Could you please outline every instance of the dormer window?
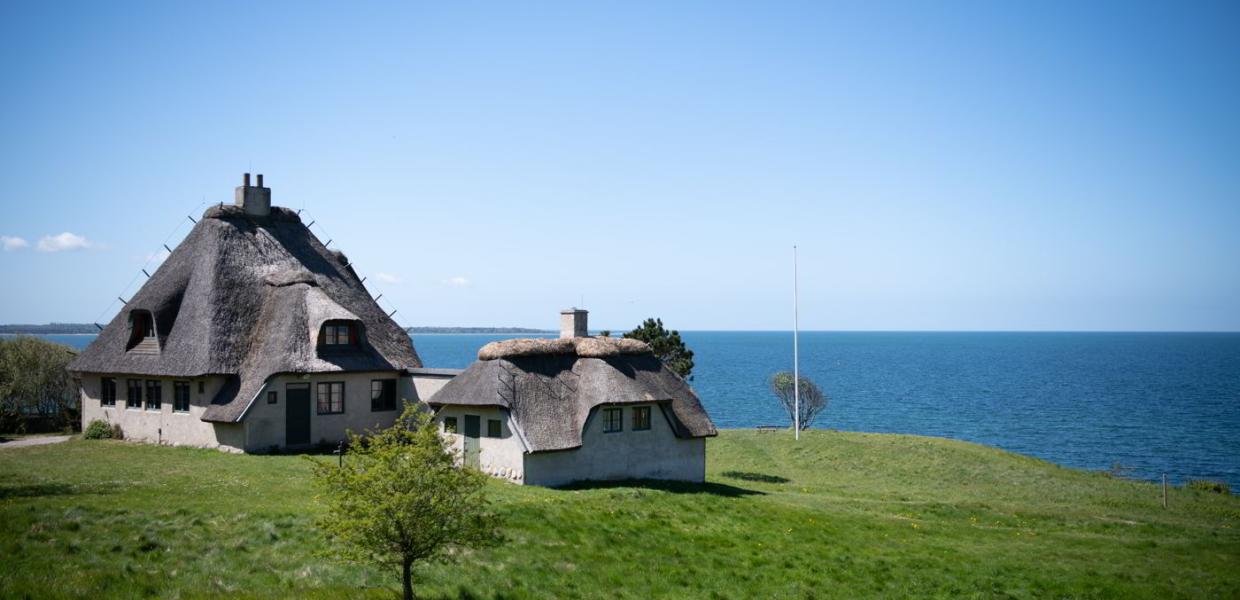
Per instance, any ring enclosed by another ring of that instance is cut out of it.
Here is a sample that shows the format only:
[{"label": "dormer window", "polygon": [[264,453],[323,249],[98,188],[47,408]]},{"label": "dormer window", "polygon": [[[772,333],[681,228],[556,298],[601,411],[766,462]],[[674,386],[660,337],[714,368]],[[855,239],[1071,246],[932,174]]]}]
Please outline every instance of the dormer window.
[{"label": "dormer window", "polygon": [[326,349],[343,349],[357,346],[359,342],[358,324],[353,321],[347,321],[335,320],[324,323],[319,339],[319,347]]},{"label": "dormer window", "polygon": [[156,334],[152,312],[145,310],[133,310],[130,314],[131,333],[126,348],[128,350],[157,353],[159,349]]}]

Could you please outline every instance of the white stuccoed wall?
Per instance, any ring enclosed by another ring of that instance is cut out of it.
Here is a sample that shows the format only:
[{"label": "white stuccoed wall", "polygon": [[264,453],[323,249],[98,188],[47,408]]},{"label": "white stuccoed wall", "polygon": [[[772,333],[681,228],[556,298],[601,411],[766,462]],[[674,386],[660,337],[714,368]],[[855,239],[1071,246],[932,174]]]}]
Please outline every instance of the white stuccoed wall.
[{"label": "white stuccoed wall", "polygon": [[[556,486],[584,480],[655,479],[700,482],[705,480],[705,440],[701,438],[684,439],[676,437],[665,415],[658,405],[622,405],[624,431],[604,434],[601,407],[595,409],[585,427],[582,447],[572,450],[533,453],[525,457],[525,483],[544,486]],[[632,409],[636,406],[651,406],[651,429],[642,431],[632,431]]]},{"label": "white stuccoed wall", "polygon": [[[479,469],[492,476],[518,483],[524,482],[524,468],[525,444],[513,430],[507,410],[497,407],[467,407],[454,405],[443,407],[436,415],[436,421],[439,429],[457,454],[459,460],[463,457],[464,447],[464,416],[468,414],[480,416],[479,459]],[[497,419],[501,421],[501,438],[492,438],[486,437],[488,419]],[[457,417],[457,434],[444,433],[443,420],[448,417]]]},{"label": "white stuccoed wall", "polygon": [[[624,431],[604,434],[598,408],[586,424],[582,447],[563,451],[528,453],[522,439],[513,429],[507,410],[496,407],[445,406],[435,416],[442,433],[444,418],[457,417],[457,434],[443,433],[458,454],[464,451],[464,415],[477,415],[481,418],[480,471],[517,483],[546,486],[557,486],[584,480],[654,479],[701,482],[705,480],[705,439],[683,439],[676,437],[665,415],[658,405],[649,404],[651,411],[651,429],[642,431],[632,431],[632,406],[624,406]],[[487,419],[500,419],[503,425],[501,438],[485,438]]]},{"label": "white stuccoed wall", "polygon": [[[403,399],[420,405],[420,400],[412,379],[398,372],[340,374],[286,375],[274,376],[262,390],[240,424],[221,424],[202,421],[201,416],[227,379],[221,376],[182,379],[143,377],[140,381],[159,380],[163,386],[161,411],[128,409],[124,403],[127,396],[126,377],[117,376],[117,402],[115,407],[104,407],[100,405],[101,376],[84,374],[81,378],[82,427],[97,418],[110,424],[119,423],[126,439],[167,445],[215,448],[232,451],[262,452],[285,445],[286,387],[288,383],[311,383],[310,405],[311,443],[334,443],[344,439],[346,429],[361,433],[364,429],[380,429],[390,426],[403,408]],[[345,383],[345,414],[317,415],[315,384],[322,381],[341,381]],[[371,412],[370,383],[372,379],[397,379],[397,408],[392,411]],[[191,390],[191,406],[189,413],[173,412],[173,381],[189,381]],[[268,390],[278,391],[277,404],[267,404]],[[431,378],[440,388],[448,378]],[[198,381],[204,382],[204,392],[198,393]]]},{"label": "white stuccoed wall", "polygon": [[[82,374],[81,382],[82,427],[97,419],[112,424],[120,424],[125,439],[169,445],[214,448],[237,451],[244,449],[244,430],[240,425],[218,424],[201,421],[201,416],[227,379],[221,376],[210,376],[195,378],[168,378],[115,376],[117,391],[116,406],[104,407],[100,404],[102,375]],[[160,380],[162,387],[160,411],[126,408],[127,382],[130,378],[143,381],[145,395],[145,381]],[[174,380],[190,382],[190,411],[186,413],[173,411]],[[199,382],[203,383],[203,393],[198,392]]]},{"label": "white stuccoed wall", "polygon": [[[287,390],[289,384],[310,384],[310,439],[312,444],[337,442],[346,439],[346,429],[357,433],[389,427],[403,409],[403,401],[420,402],[410,379],[396,372],[370,372],[366,373],[328,373],[280,375],[273,377],[261,391],[243,419],[246,436],[245,449],[250,452],[262,452],[285,446],[285,434],[287,414]],[[317,414],[317,384],[321,382],[344,382],[344,414]],[[397,401],[395,410],[371,412],[371,381],[377,379],[397,379]],[[277,404],[268,404],[267,391],[277,391]]]}]

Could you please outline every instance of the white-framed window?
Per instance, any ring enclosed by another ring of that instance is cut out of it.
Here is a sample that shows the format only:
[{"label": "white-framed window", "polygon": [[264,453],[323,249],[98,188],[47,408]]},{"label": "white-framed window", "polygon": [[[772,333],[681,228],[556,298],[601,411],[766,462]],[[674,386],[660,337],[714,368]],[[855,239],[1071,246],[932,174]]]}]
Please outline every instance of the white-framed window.
[{"label": "white-framed window", "polygon": [[640,406],[632,408],[632,429],[635,431],[651,429],[651,407],[647,406]]},{"label": "white-framed window", "polygon": [[619,432],[623,430],[623,410],[620,408],[605,408],[603,411],[603,429],[604,433]]},{"label": "white-framed window", "polygon": [[134,379],[127,379],[127,391],[126,408],[132,410],[140,410],[142,407],[143,393],[143,384],[142,380]]},{"label": "white-framed window", "polygon": [[317,389],[317,413],[321,415],[328,414],[340,414],[345,411],[344,404],[344,382],[323,382],[318,384]]},{"label": "white-framed window", "polygon": [[190,408],[190,383],[187,381],[175,381],[174,386],[173,412],[184,413],[189,412]]},{"label": "white-framed window", "polygon": [[146,380],[146,409],[152,411],[160,411],[162,408],[162,382],[157,380]]},{"label": "white-framed window", "polygon": [[110,407],[114,407],[116,403],[116,379],[106,377],[101,379],[101,389],[100,402],[101,406]]}]

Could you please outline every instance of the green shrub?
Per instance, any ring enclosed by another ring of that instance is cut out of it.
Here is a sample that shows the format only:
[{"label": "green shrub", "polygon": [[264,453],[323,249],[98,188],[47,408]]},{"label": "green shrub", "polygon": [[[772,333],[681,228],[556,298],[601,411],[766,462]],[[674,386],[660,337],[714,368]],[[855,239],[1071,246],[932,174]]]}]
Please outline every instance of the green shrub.
[{"label": "green shrub", "polygon": [[91,421],[85,429],[83,435],[84,439],[108,439],[113,438],[113,427],[104,421],[96,419]]},{"label": "green shrub", "polygon": [[1230,487],[1226,482],[1200,479],[1195,480],[1189,480],[1185,483],[1185,487],[1189,489],[1201,491],[1217,493],[1225,495],[1230,495]]}]

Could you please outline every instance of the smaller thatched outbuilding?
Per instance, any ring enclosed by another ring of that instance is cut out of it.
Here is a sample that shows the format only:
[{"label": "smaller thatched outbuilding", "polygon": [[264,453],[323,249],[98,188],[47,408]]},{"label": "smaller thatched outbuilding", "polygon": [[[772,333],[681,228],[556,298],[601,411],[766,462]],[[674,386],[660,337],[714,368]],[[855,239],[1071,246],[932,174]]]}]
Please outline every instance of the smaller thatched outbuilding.
[{"label": "smaller thatched outbuilding", "polygon": [[653,479],[703,482],[705,470],[705,438],[716,435],[716,429],[691,387],[653,355],[647,344],[634,340],[586,336],[586,310],[563,310],[560,339],[517,339],[491,343],[479,350],[478,360],[429,399],[440,427],[462,453],[465,461],[495,476],[521,483],[550,486],[585,480]]}]

